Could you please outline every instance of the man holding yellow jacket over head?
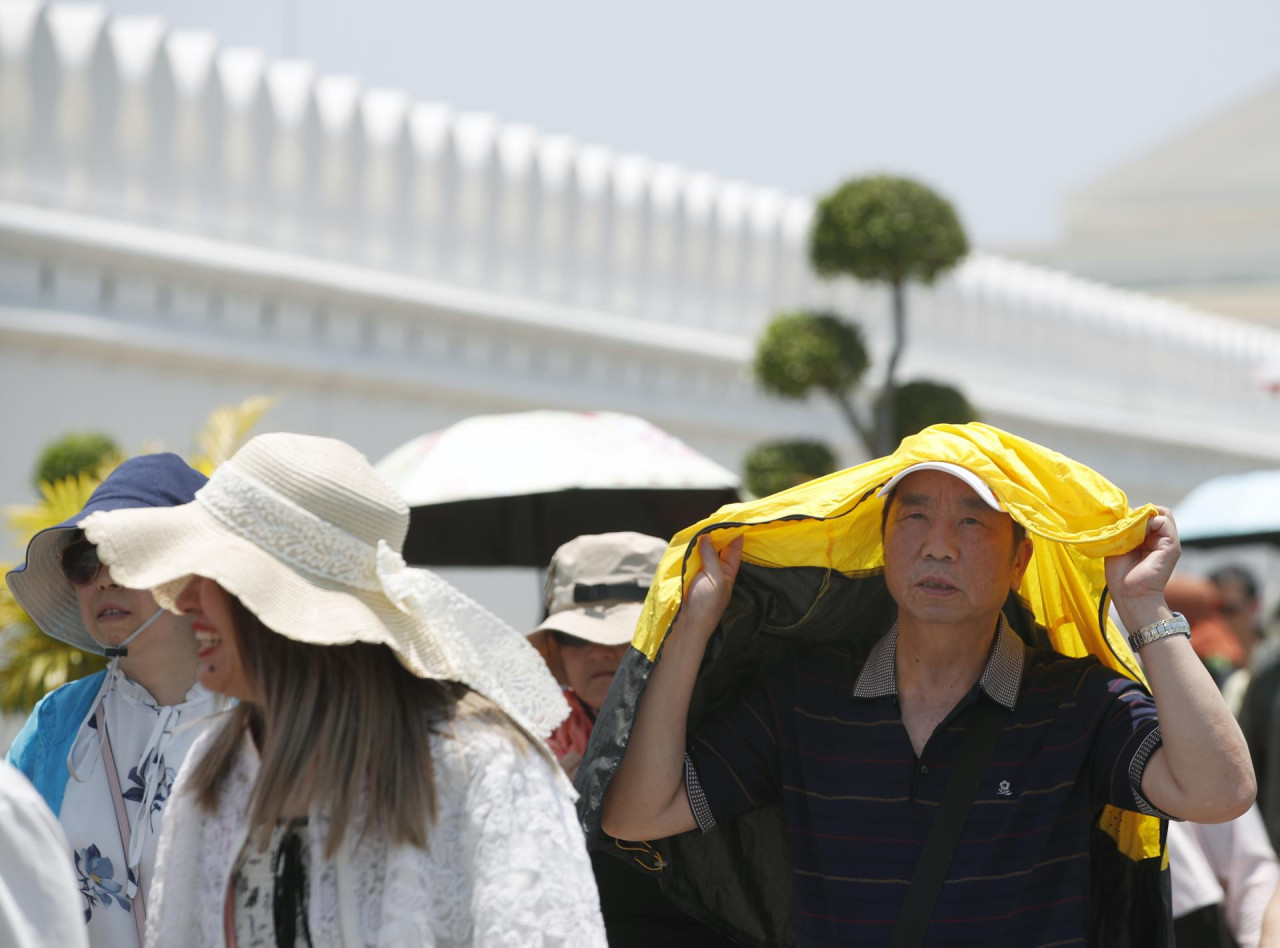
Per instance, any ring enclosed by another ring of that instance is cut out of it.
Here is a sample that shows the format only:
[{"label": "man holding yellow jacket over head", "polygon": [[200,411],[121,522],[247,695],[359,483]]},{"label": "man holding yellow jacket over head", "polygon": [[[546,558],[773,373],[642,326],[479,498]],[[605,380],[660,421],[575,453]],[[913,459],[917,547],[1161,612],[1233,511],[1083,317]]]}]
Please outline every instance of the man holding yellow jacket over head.
[{"label": "man holding yellow jacket over head", "polygon": [[[578,782],[589,832],[598,807],[603,831],[620,839],[663,840],[672,896],[747,944],[849,944],[1134,945],[1167,942],[1162,818],[1228,821],[1254,800],[1254,777],[1240,732],[1190,645],[1186,621],[1167,610],[1162,591],[1180,553],[1176,529],[1167,509],[1130,509],[1123,494],[1087,467],[994,428],[973,424],[928,428],[892,455],[756,502],[728,507],[672,541],[602,720],[633,701],[635,721],[594,737]],[[1125,641],[1106,620],[1108,592],[1152,683],[1148,692]]]}]

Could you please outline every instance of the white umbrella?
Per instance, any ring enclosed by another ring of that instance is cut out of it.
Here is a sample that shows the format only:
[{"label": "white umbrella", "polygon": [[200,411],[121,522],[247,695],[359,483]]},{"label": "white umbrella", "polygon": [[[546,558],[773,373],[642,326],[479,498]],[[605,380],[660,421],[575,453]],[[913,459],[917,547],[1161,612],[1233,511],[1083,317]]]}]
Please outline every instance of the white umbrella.
[{"label": "white umbrella", "polygon": [[1184,543],[1195,546],[1214,546],[1265,541],[1280,542],[1280,470],[1265,470],[1215,477],[1194,488],[1173,510],[1180,537]]},{"label": "white umbrella", "polygon": [[641,418],[612,412],[535,411],[473,417],[406,443],[378,463],[377,469],[414,509],[404,555],[410,562],[425,565],[546,565],[558,545],[580,534],[630,530],[666,537],[737,499],[738,476]]}]

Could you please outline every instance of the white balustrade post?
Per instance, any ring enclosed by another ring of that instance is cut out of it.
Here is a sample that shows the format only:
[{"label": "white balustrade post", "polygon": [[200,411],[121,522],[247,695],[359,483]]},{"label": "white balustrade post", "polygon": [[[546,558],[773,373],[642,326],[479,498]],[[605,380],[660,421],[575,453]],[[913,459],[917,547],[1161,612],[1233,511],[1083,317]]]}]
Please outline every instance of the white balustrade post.
[{"label": "white balustrade post", "polygon": [[495,275],[498,287],[508,292],[521,293],[529,286],[533,273],[535,230],[535,164],[538,134],[533,127],[525,125],[507,125],[498,134],[496,145],[498,167],[500,172],[493,238]]},{"label": "white balustrade post", "polygon": [[93,138],[98,116],[98,97],[94,90],[95,62],[103,38],[106,10],[101,5],[81,5],[55,5],[47,8],[45,14],[54,56],[49,64],[57,73],[52,78],[58,90],[53,126],[57,175],[50,183],[56,189],[45,198],[73,208],[90,198],[90,168],[96,150]]},{"label": "white balustrade post", "polygon": [[420,102],[411,107],[408,118],[409,131],[413,154],[411,215],[412,250],[411,270],[424,275],[439,275],[450,265],[454,200],[453,184],[455,173],[452,143],[453,133],[453,114],[449,107],[439,103]]},{"label": "white balustrade post", "polygon": [[245,47],[230,47],[221,49],[215,60],[216,89],[221,106],[218,116],[218,142],[217,191],[222,205],[219,230],[229,237],[263,239],[263,229],[259,211],[265,193],[264,181],[268,172],[268,163],[263,153],[270,113],[262,81],[266,60],[262,50]]},{"label": "white balustrade post", "polygon": [[815,303],[817,282],[809,260],[809,237],[814,211],[813,203],[801,198],[790,198],[782,208],[779,241],[780,262],[778,283],[779,309],[797,309]]},{"label": "white balustrade post", "polygon": [[316,74],[314,65],[304,60],[276,60],[267,65],[264,77],[267,98],[273,119],[268,145],[267,170],[267,203],[264,210],[268,217],[266,230],[272,244],[283,248],[313,250],[311,240],[317,220],[314,211],[316,188],[316,164],[322,141],[314,95]]},{"label": "white balustrade post", "polygon": [[359,124],[360,82],[355,77],[344,75],[322,75],[315,82],[315,106],[318,125],[318,153],[315,159],[315,183],[313,189],[313,210],[320,222],[315,240],[320,254],[344,259],[349,249],[350,231],[359,209],[357,181],[360,132]]},{"label": "white balustrade post", "polygon": [[711,325],[718,329],[734,333],[739,332],[745,321],[743,311],[747,297],[746,250],[747,215],[751,198],[749,187],[740,182],[728,182],[717,193],[714,210],[715,226],[714,257],[710,270],[709,312]]},{"label": "white balustrade post", "polygon": [[158,86],[156,68],[165,30],[164,21],[157,17],[116,17],[106,26],[111,58],[110,70],[115,78],[116,93],[112,134],[103,140],[112,142],[115,159],[114,189],[123,213],[135,218],[148,216],[152,197],[151,181],[156,169],[159,142],[155,123],[158,116],[164,114],[157,98]]},{"label": "white balustrade post", "polygon": [[576,147],[572,140],[562,136],[545,136],[539,142],[536,159],[538,186],[536,192],[536,221],[537,287],[539,295],[555,299],[562,298],[571,280],[573,233],[574,220],[572,203],[573,169]]},{"label": "white balustrade post", "polygon": [[712,322],[710,310],[717,236],[714,209],[720,182],[706,173],[695,173],[686,181],[682,201],[684,239],[683,238],[681,296],[678,319],[687,324],[705,327]]},{"label": "white balustrade post", "polygon": [[649,223],[647,245],[647,270],[645,310],[654,318],[664,321],[675,320],[677,313],[677,304],[682,288],[685,231],[682,202],[687,176],[677,165],[663,164],[654,169],[649,188]]},{"label": "white balustrade post", "polygon": [[620,159],[613,168],[612,193],[611,291],[607,305],[615,311],[630,314],[638,313],[645,303],[649,282],[650,218],[649,193],[653,168],[649,159],[639,156],[629,155]]},{"label": "white balustrade post", "polygon": [[454,127],[454,143],[456,166],[456,200],[454,218],[454,254],[452,271],[454,278],[464,283],[483,283],[488,274],[492,250],[495,209],[495,197],[499,173],[496,153],[497,119],[488,113],[463,113],[458,115]]},{"label": "white balustrade post", "polygon": [[156,207],[178,229],[209,230],[208,220],[216,214],[220,204],[209,180],[219,160],[215,149],[217,97],[214,92],[213,67],[218,42],[212,33],[201,31],[173,31],[165,39],[159,73],[168,80],[172,111],[167,143],[158,153],[164,160],[153,182],[158,189]]},{"label": "white balustrade post", "polygon": [[574,167],[574,212],[575,222],[572,258],[574,262],[574,300],[585,307],[598,308],[606,297],[610,274],[612,232],[611,181],[614,157],[607,149],[597,146],[588,146],[579,150]]},{"label": "white balustrade post", "polygon": [[780,298],[780,284],[783,266],[781,231],[785,196],[778,191],[761,189],[754,192],[748,212],[748,231],[744,280],[746,299],[744,306],[744,323],[738,329],[752,336],[757,335],[775,311],[785,303]]},{"label": "white balustrade post", "polygon": [[37,159],[40,133],[48,128],[46,117],[51,111],[53,87],[35,80],[36,64],[35,45],[38,40],[48,45],[49,41],[39,0],[14,0],[0,4],[0,193],[17,196],[35,182],[40,165]]},{"label": "white balustrade post", "polygon": [[375,89],[366,91],[361,103],[362,153],[361,246],[353,248],[355,258],[385,269],[402,253],[407,226],[406,194],[409,180],[409,150],[406,117],[409,105],[408,93],[395,89]]}]

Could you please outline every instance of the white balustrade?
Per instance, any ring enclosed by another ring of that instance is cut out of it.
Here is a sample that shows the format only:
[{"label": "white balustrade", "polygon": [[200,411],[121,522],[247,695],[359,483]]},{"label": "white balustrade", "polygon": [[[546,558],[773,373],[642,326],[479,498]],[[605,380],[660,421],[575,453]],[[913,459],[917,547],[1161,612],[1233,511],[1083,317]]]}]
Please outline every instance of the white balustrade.
[{"label": "white balustrade", "polygon": [[[605,149],[438,103],[412,101],[402,90],[366,89],[354,77],[321,75],[305,60],[268,61],[258,50],[221,47],[209,33],[169,30],[156,18],[113,17],[102,7],[7,0],[0,4],[0,205],[46,208],[187,237],[212,237],[236,248],[288,254],[393,277],[486,294],[484,306],[503,312],[512,300],[552,307],[546,311],[702,330],[745,343],[780,309],[829,308],[859,320],[877,357],[889,347],[889,292],[883,287],[816,279],[806,258],[812,201]],[[1252,386],[1260,365],[1280,363],[1280,333],[976,252],[933,287],[911,287],[907,377],[927,373],[978,391],[1019,391],[1036,398],[1078,401],[1082,415],[1107,409],[1152,413],[1204,426],[1222,422],[1275,444],[1273,401]],[[23,248],[0,249],[0,300],[105,314],[132,324],[186,327],[389,359],[439,358],[554,372],[575,365],[571,348],[507,335],[500,345],[462,333],[458,314],[447,330],[417,314],[351,295],[352,309],[317,302],[317,292],[283,290],[189,267],[145,266],[88,245],[67,261],[34,238]],[[708,378],[704,369],[671,379],[610,354],[581,364],[588,378],[657,391],[730,392],[742,369]],[[978,406],[998,415],[1007,405]]]}]

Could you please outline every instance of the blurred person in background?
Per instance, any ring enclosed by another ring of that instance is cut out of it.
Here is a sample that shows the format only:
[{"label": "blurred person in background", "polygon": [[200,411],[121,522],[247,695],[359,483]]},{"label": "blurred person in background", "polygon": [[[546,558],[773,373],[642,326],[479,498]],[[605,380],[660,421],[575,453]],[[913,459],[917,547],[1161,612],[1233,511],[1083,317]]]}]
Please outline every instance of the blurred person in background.
[{"label": "blurred person in background", "polygon": [[84,530],[113,571],[131,585],[151,590],[161,605],[190,616],[199,645],[199,675],[205,686],[239,702],[197,742],[176,785],[161,841],[151,946],[433,945],[437,948],[489,945],[601,947],[605,941],[598,901],[567,780],[542,742],[569,710],[540,657],[514,630],[429,571],[408,568],[399,553],[409,524],[409,509],[357,451],[339,440],[272,433],[254,438],[221,466],[191,504],[167,510],[116,510],[89,517]]},{"label": "blurred person in background", "polygon": [[166,613],[146,590],[119,585],[79,527],[92,513],[119,509],[172,507],[189,502],[207,479],[174,454],[151,454],[124,461],[97,487],[82,512],[30,539],[24,562],[5,577],[14,597],[44,633],[85,651],[109,656],[108,669],[58,688],[41,699],[9,749],[8,760],[27,776],[60,821],[70,846],[89,942],[97,948],[132,948],[143,944],[157,857],[157,841],[176,774],[205,721],[226,703],[196,682],[196,645],[189,618]]},{"label": "blurred person in background", "polygon": [[1249,681],[1240,705],[1238,719],[1250,751],[1258,783],[1257,803],[1273,847],[1280,847],[1280,649],[1274,641],[1262,645],[1255,654]]},{"label": "blurred person in background", "polygon": [[[561,685],[572,709],[569,717],[547,741],[568,775],[575,775],[621,659],[628,648],[654,573],[668,545],[664,540],[630,531],[577,537],[558,547],[548,570],[545,619],[529,637]],[[655,855],[641,843],[627,843],[613,855],[595,851],[591,855],[610,947],[615,948],[729,946],[733,943],[679,911],[662,895],[656,879],[634,873],[619,856],[644,862]]]},{"label": "blurred person in background", "polygon": [[1245,650],[1247,658],[1265,638],[1259,620],[1261,605],[1258,582],[1252,572],[1242,566],[1231,565],[1215,570],[1209,577],[1216,586],[1220,596],[1222,614],[1232,628]]},{"label": "blurred person in background", "polygon": [[0,761],[0,944],[10,948],[40,948],[54,944],[60,948],[88,948],[87,934],[78,905],[79,899],[66,838],[56,818],[37,791],[21,773],[4,761]]},{"label": "blurred person in background", "polygon": [[[1256,804],[1239,818],[1218,825],[1170,821],[1168,836],[1176,943],[1181,948],[1219,948],[1236,945],[1251,948],[1280,938],[1280,931],[1269,931],[1263,938],[1263,916],[1280,883],[1280,866]],[[1225,699],[1235,712],[1243,695],[1242,680],[1247,682],[1249,649],[1223,606],[1229,600],[1216,579],[1186,574],[1175,574],[1164,589],[1169,608],[1182,613],[1190,623],[1192,647],[1223,690]]]},{"label": "blurred person in background", "polygon": [[1280,948],[1280,919],[1271,907],[1280,894],[1280,865],[1268,838],[1256,805],[1239,818],[1220,825],[1170,821],[1168,834],[1175,940],[1177,948],[1222,948],[1226,946]]},{"label": "blurred person in background", "polygon": [[1181,573],[1171,577],[1165,591],[1170,610],[1182,613],[1190,624],[1192,647],[1221,690],[1235,673],[1247,665],[1248,651],[1223,612],[1221,595],[1215,583],[1206,577]]},{"label": "blurred person in background", "polygon": [[1261,600],[1258,583],[1253,573],[1240,565],[1230,565],[1214,571],[1210,576],[1219,593],[1223,618],[1232,628],[1245,650],[1246,660],[1242,668],[1233,673],[1223,687],[1224,699],[1238,716],[1255,669],[1259,664],[1270,660],[1270,650],[1266,648],[1266,636],[1260,620]]}]

